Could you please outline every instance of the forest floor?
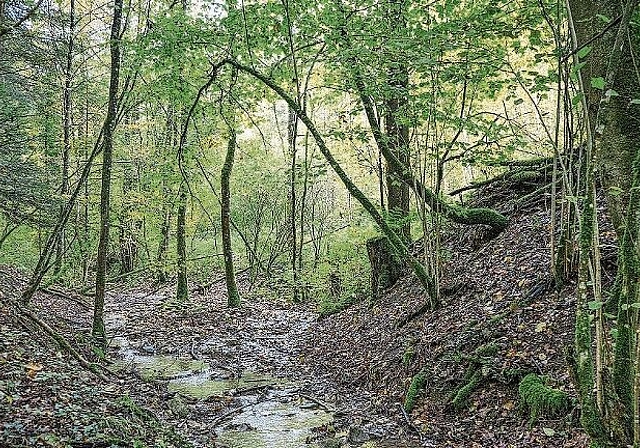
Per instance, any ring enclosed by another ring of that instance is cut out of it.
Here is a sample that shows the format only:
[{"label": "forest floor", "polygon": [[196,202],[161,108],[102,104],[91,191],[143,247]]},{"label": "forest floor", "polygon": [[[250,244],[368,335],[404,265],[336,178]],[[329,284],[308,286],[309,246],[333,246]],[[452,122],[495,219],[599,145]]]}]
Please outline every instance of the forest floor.
[{"label": "forest floor", "polygon": [[[565,359],[565,349],[571,345],[576,286],[568,284],[558,291],[549,277],[549,213],[542,201],[511,212],[509,228],[489,241],[473,229],[452,229],[443,244],[443,307],[404,322],[427,299],[413,276],[406,276],[377,303],[359,303],[338,314],[320,319],[311,304],[293,305],[287,301],[245,291],[242,308],[228,310],[223,284],[216,284],[202,293],[194,293],[188,306],[171,306],[172,288],[112,286],[106,303],[106,321],[110,342],[108,379],[102,379],[82,368],[43,333],[19,315],[7,301],[24,287],[22,275],[9,267],[0,268],[0,440],[0,446],[98,447],[102,446],[293,447],[317,446],[408,447],[587,447],[587,438],[579,428],[578,411]],[[32,309],[87,356],[91,316],[88,300],[69,291],[53,290],[38,293]],[[571,399],[567,408],[554,415],[541,415],[533,421],[518,397],[518,383],[528,372],[544,376],[548,385],[565,391]],[[421,372],[426,384],[411,415],[404,414],[401,405],[412,378]],[[606,239],[613,233],[602,223],[604,268],[615,259],[615,244]]]},{"label": "forest floor", "polygon": [[[106,377],[102,379],[82,368],[75,359],[60,351],[56,344],[30,321],[24,319],[5,299],[16,296],[24,286],[24,278],[14,269],[3,267],[0,271],[1,290],[5,292],[0,317],[0,446],[105,447],[109,446],[284,447],[327,446],[370,446],[374,438],[378,447],[415,447],[419,439],[398,420],[379,412],[375,406],[375,393],[355,389],[349,393],[339,393],[335,380],[314,374],[318,367],[308,355],[311,336],[317,323],[317,314],[308,306],[293,306],[289,302],[247,293],[242,308],[228,310],[223,284],[214,285],[205,294],[193,293],[189,305],[177,306],[171,304],[172,288],[112,288],[106,299],[105,318],[110,344]],[[32,307],[41,319],[62,334],[87,358],[95,357],[87,350],[91,324],[91,311],[87,298],[58,288],[37,294]]]}]

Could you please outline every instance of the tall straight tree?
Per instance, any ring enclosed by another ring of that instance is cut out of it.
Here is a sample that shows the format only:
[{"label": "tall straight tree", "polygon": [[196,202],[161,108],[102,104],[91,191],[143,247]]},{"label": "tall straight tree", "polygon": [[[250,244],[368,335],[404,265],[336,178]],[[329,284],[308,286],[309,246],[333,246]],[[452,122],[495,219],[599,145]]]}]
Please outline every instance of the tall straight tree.
[{"label": "tall straight tree", "polygon": [[[386,90],[384,94],[384,111],[385,137],[389,148],[394,154],[405,166],[409,166],[409,127],[406,120],[406,115],[408,107],[408,93],[409,83],[408,62],[400,50],[403,31],[406,31],[407,23],[405,13],[407,6],[407,0],[389,0],[386,13],[390,32],[387,44],[388,61]],[[387,162],[386,170],[387,200],[387,208],[391,218],[398,220],[399,233],[408,241],[410,237],[409,206],[409,186],[400,180],[401,174],[392,163]]]},{"label": "tall straight tree", "polygon": [[[73,63],[74,54],[76,25],[75,12],[75,0],[71,0],[69,10],[69,33],[67,44],[63,74],[64,78],[63,99],[62,109],[63,113],[63,138],[62,159],[61,182],[61,194],[66,197],[70,191],[69,173],[71,145],[72,119],[72,101]],[[55,272],[58,273],[62,266],[66,241],[66,229],[63,228],[56,247]],[[61,205],[61,215],[64,208]]]},{"label": "tall straight tree", "polygon": [[101,182],[100,221],[100,233],[97,257],[93,322],[92,334],[98,346],[102,349],[106,348],[106,338],[103,315],[104,309],[107,263],[107,259],[109,240],[110,197],[112,162],[115,129],[117,121],[117,111],[121,57],[121,35],[123,0],[114,0],[113,17],[109,44],[111,64],[107,111],[105,120],[103,146],[103,158]]}]

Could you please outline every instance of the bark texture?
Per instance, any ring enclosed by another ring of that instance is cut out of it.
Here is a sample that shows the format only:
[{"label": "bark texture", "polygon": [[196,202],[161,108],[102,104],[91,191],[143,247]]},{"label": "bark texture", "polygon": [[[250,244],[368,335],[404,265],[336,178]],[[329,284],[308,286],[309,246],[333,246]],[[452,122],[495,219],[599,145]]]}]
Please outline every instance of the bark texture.
[{"label": "bark texture", "polygon": [[105,120],[103,150],[103,160],[101,184],[100,219],[100,234],[98,248],[95,287],[95,295],[93,319],[92,334],[100,348],[106,349],[106,337],[103,317],[109,240],[110,197],[113,142],[117,118],[117,112],[120,66],[120,41],[122,18],[123,0],[115,0],[114,6],[110,40],[110,49],[111,65],[107,115]]},{"label": "bark texture", "polygon": [[241,301],[236,282],[235,276],[231,236],[230,211],[231,199],[230,180],[232,172],[235,154],[236,144],[236,136],[235,132],[231,131],[230,139],[228,145],[224,164],[221,170],[221,226],[223,250],[225,269],[225,277],[228,295],[228,303],[229,307],[236,307],[240,306]]}]

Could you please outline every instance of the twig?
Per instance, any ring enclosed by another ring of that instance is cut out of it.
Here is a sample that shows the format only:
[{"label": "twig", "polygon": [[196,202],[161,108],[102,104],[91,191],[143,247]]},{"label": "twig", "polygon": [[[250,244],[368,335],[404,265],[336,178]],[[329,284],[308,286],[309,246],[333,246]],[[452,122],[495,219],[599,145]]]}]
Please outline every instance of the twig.
[{"label": "twig", "polygon": [[299,395],[300,397],[308,400],[311,401],[327,412],[332,413],[338,412],[337,411],[337,410],[331,406],[312,396],[300,393]]},{"label": "twig", "polygon": [[424,440],[424,436],[420,430],[411,420],[406,411],[401,403],[396,403],[398,407],[399,407],[404,418],[404,419],[409,427],[417,434],[421,442]]},{"label": "twig", "polygon": [[274,386],[272,385],[274,384],[268,384],[264,385],[260,385],[243,388],[238,388],[233,391],[232,395],[235,396],[243,394],[260,390],[265,390],[269,389]]},{"label": "twig", "polygon": [[210,425],[213,427],[217,426],[225,420],[230,417],[240,412],[249,407],[255,406],[257,404],[255,403],[248,403],[244,405],[237,408],[235,408],[223,414],[212,421]]}]

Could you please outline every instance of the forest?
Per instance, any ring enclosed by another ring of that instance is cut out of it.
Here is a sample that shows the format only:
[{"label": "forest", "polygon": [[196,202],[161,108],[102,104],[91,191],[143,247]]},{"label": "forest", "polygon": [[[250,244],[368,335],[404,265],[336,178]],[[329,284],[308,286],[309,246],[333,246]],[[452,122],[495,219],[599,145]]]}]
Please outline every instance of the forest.
[{"label": "forest", "polygon": [[488,447],[640,448],[640,0],[616,0],[0,0],[0,447],[352,448]]}]

